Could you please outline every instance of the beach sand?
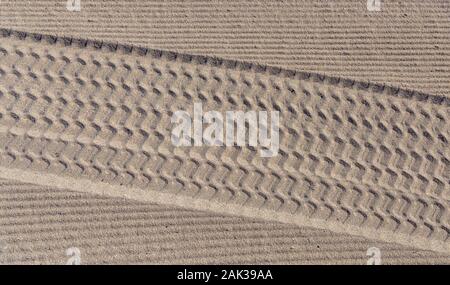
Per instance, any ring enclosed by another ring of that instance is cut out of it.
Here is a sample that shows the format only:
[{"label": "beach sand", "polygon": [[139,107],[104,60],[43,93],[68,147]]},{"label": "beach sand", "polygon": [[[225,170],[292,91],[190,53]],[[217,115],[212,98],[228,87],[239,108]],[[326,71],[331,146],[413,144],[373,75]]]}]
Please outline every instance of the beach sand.
[{"label": "beach sand", "polygon": [[[126,5],[120,2],[82,1],[81,12],[70,12],[54,1],[2,1],[0,28],[9,28],[0,32],[0,161],[2,225],[0,239],[4,247],[0,259],[3,263],[66,263],[66,248],[80,248],[83,263],[225,263],[366,264],[368,248],[377,247],[382,252],[382,264],[425,264],[448,263],[450,251],[449,235],[450,147],[450,114],[449,5],[443,1],[383,3],[381,12],[367,12],[365,1],[346,1],[335,4],[319,1],[275,3],[227,2],[189,2],[166,4],[138,1]],[[205,110],[262,110],[280,112],[280,148],[277,156],[262,159],[252,147],[175,147],[171,142],[171,115],[178,110],[191,110],[194,102],[202,102]],[[35,32],[52,36],[32,35],[25,32]]]}]

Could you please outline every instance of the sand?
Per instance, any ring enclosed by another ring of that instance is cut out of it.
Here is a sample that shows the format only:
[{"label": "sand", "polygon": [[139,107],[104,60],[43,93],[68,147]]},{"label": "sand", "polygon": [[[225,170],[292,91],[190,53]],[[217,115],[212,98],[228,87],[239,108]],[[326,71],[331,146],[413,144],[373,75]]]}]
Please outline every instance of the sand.
[{"label": "sand", "polygon": [[228,59],[249,61],[299,70],[321,73],[364,81],[379,82],[435,94],[446,95],[450,94],[450,2],[442,0],[383,1],[380,13],[367,11],[367,0],[352,0],[262,1],[254,0],[212,1],[204,0],[182,1],[151,1],[133,0],[121,1],[81,0],[81,12],[70,12],[65,8],[66,1],[44,0],[21,1],[13,0],[2,0],[0,12],[0,27],[32,32],[92,39],[131,44],[192,54],[217,56]]},{"label": "sand", "polygon": [[[19,181],[4,180],[1,189],[5,198],[4,229],[0,237],[10,246],[2,256],[7,263],[65,263],[64,249],[72,245],[83,249],[83,263],[367,263],[366,249],[375,245],[383,251],[383,263],[447,263],[449,250],[448,198],[450,170],[448,141],[449,137],[448,62],[446,53],[430,49],[430,43],[448,49],[446,6],[438,2],[391,6],[386,17],[404,11],[414,16],[398,22],[401,32],[414,23],[428,31],[414,32],[408,41],[385,42],[379,46],[371,36],[373,31],[365,30],[360,47],[351,45],[350,60],[335,60],[341,52],[317,38],[311,48],[322,54],[308,53],[308,37],[289,46],[293,52],[284,54],[284,47],[277,47],[276,57],[271,56],[271,40],[277,35],[287,39],[290,29],[282,25],[281,35],[276,25],[293,22],[285,6],[266,5],[254,9],[266,19],[271,17],[263,11],[284,11],[278,22],[267,21],[274,29],[252,41],[260,44],[249,49],[241,26],[225,25],[216,34],[231,45],[214,45],[214,25],[203,22],[204,33],[195,30],[194,48],[184,36],[190,35],[176,22],[180,14],[171,14],[169,29],[157,16],[159,26],[133,22],[129,17],[121,16],[122,29],[113,28],[118,24],[100,20],[98,25],[83,25],[87,14],[77,13],[79,24],[74,31],[69,24],[73,16],[46,19],[59,24],[42,26],[44,7],[55,5],[48,1],[38,1],[33,12],[7,1],[2,13],[1,26],[62,35],[139,44],[142,48],[30,35],[5,31],[0,42],[0,153],[0,177]],[[268,159],[262,158],[251,148],[174,148],[170,141],[170,116],[174,110],[191,108],[194,101],[202,101],[206,109],[223,111],[237,109],[279,110],[282,117],[280,156]],[[104,10],[138,14],[156,10],[149,3],[134,9],[116,4],[107,7],[86,1],[86,9],[102,20]],[[316,14],[357,13],[359,9],[308,2],[305,11],[316,10]],[[347,24],[344,39],[332,38],[341,48],[353,41],[351,24],[336,16],[336,24]],[[345,79],[345,77],[414,89],[410,91]],[[190,3],[191,10],[204,11],[213,19],[217,11],[207,5],[201,9]],[[318,31],[320,39],[330,28],[318,30],[315,21],[304,28]],[[192,56],[192,54],[214,55],[239,61]],[[425,20],[430,13],[439,24],[429,26]],[[184,55],[145,48],[162,48],[190,54]],[[184,9],[187,21],[201,17]],[[384,37],[393,33],[384,26],[379,30]],[[177,11],[179,6],[163,6],[163,11]],[[378,57],[373,57],[371,49],[376,44]],[[258,27],[256,20],[247,23],[247,27]],[[292,54],[313,54],[300,59]],[[325,52],[330,65],[321,62]],[[222,224],[225,219],[231,228],[213,225]],[[312,74],[304,71],[322,72],[328,76]],[[386,73],[393,65],[401,68]],[[415,40],[414,49],[405,47]],[[239,60],[258,62],[248,65]],[[271,69],[267,64],[284,67]],[[55,15],[61,15],[56,5]]]},{"label": "sand", "polygon": [[126,199],[118,199],[3,180],[0,182],[1,212],[1,241],[8,245],[0,260],[4,264],[63,264],[67,263],[66,248],[77,247],[81,250],[81,264],[297,264],[365,264],[369,258],[366,254],[369,247],[377,246],[381,251],[382,264],[449,264],[449,256],[429,251],[423,251],[408,247],[312,228],[307,228],[233,216],[223,216],[207,212],[195,211],[174,207],[136,202]]}]

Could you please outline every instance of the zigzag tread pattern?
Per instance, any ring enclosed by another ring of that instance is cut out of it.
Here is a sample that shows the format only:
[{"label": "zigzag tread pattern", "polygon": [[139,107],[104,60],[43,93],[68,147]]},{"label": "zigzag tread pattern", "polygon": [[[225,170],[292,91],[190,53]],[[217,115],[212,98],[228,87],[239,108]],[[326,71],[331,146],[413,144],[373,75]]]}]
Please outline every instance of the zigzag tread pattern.
[{"label": "zigzag tread pattern", "polygon": [[[169,192],[174,195],[247,208],[265,209],[274,213],[281,213],[327,223],[388,232],[400,237],[411,237],[429,241],[432,249],[449,251],[450,140],[450,99],[391,87],[238,62],[131,47],[1,30],[0,50],[0,165],[17,169],[25,169],[67,177],[82,177],[90,180],[131,187],[160,192]],[[194,102],[202,102],[205,109],[223,112],[231,110],[275,110],[280,112],[280,150],[277,156],[270,158],[259,157],[257,149],[250,147],[174,147],[170,139],[172,127],[171,116],[177,110],[191,111]]]},{"label": "zigzag tread pattern", "polygon": [[249,264],[367,264],[367,249],[374,246],[378,247],[382,253],[382,264],[450,264],[450,255],[366,239],[358,236],[338,234],[330,231],[268,221],[263,219],[245,219],[229,215],[218,215],[210,212],[194,211],[182,208],[108,197],[35,185],[0,179],[0,245],[6,246],[0,256],[0,264],[63,264],[67,262],[66,249],[75,246],[82,247],[82,264]]}]

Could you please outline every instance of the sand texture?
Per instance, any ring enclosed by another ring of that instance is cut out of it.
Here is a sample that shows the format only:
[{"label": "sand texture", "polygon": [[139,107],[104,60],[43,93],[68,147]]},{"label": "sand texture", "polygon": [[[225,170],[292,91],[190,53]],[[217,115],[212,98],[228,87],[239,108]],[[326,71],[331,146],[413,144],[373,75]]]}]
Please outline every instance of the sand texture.
[{"label": "sand texture", "polygon": [[269,264],[367,264],[367,249],[375,246],[380,248],[382,264],[449,264],[450,256],[429,251],[423,251],[408,247],[312,228],[307,228],[255,219],[218,215],[210,212],[194,211],[181,208],[152,204],[64,190],[4,180],[0,180],[0,242],[6,247],[0,256],[0,262],[10,264],[63,264],[67,263],[66,248],[76,247],[81,250],[81,264]]},{"label": "sand texture", "polygon": [[[0,58],[0,264],[66,264],[68,247],[80,248],[82,264],[144,264],[367,264],[369,247],[380,248],[382,264],[448,264],[450,259],[449,220],[450,164],[449,138],[450,52],[450,2],[445,0],[382,1],[380,12],[367,11],[366,0],[341,0],[274,1],[238,0],[226,1],[82,0],[79,13],[66,10],[66,0],[0,0],[0,30]],[[206,147],[176,148],[170,143],[171,115],[176,109],[192,110],[193,102],[202,102],[205,110],[264,110],[281,112],[281,145],[278,157],[261,159],[259,149]]]},{"label": "sand texture", "polygon": [[2,0],[0,8],[0,27],[32,32],[131,44],[192,54],[217,56],[234,60],[241,60],[355,79],[388,84],[435,94],[449,96],[450,89],[450,2],[445,0],[396,0],[382,1],[381,12],[371,12],[366,9],[367,0],[347,0],[331,1],[327,0],[271,1],[245,0],[235,1],[173,1],[125,0],[121,1],[81,0],[81,12],[67,12],[65,0]]},{"label": "sand texture", "polygon": [[[142,48],[79,40],[42,36],[3,30],[0,45],[0,141],[0,176],[37,184],[136,200],[281,222],[365,237],[448,254],[450,249],[449,231],[450,126],[450,101],[447,97],[295,71],[214,58],[193,56]],[[177,110],[189,110],[195,101],[202,102],[206,110],[279,110],[281,118],[279,155],[271,158],[260,158],[258,150],[248,147],[174,147],[170,140],[172,113]]]}]

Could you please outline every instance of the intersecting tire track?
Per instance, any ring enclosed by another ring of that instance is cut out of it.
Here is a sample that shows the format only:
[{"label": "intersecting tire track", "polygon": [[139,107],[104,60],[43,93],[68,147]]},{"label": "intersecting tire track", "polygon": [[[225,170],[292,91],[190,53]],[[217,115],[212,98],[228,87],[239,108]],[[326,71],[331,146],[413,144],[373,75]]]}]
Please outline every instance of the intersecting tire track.
[{"label": "intersecting tire track", "polygon": [[[422,248],[449,252],[450,220],[449,208],[450,188],[450,98],[426,94],[379,85],[213,58],[185,55],[148,49],[0,30],[0,166],[26,170],[63,177],[81,178],[117,185],[144,189],[150,198],[154,192],[167,193],[210,203],[219,203],[225,208],[231,205],[248,209],[262,209],[266,212],[290,216],[293,222],[302,217],[334,229],[348,225],[363,231],[389,232],[400,243],[409,243],[412,237]],[[202,102],[205,109],[223,112],[230,110],[280,110],[280,150],[278,156],[261,159],[257,149],[249,147],[174,147],[170,140],[172,126],[170,118],[177,109],[191,111],[194,102]]]}]

